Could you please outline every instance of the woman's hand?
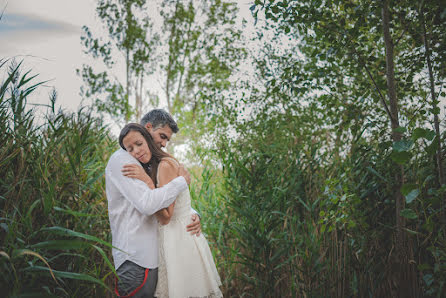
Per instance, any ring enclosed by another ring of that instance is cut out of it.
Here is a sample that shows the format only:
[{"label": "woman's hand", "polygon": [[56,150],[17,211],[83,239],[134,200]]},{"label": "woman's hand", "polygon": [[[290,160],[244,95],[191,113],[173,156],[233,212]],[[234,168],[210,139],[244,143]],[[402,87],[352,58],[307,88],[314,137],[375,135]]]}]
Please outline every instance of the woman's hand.
[{"label": "woman's hand", "polygon": [[124,176],[131,178],[135,178],[140,180],[146,183],[151,189],[155,188],[154,184],[151,178],[150,178],[142,167],[136,164],[126,164],[128,165],[124,165],[122,170],[121,170]]},{"label": "woman's hand", "polygon": [[[168,211],[168,208],[163,208],[155,213],[156,216],[158,220],[161,225],[167,225],[170,221],[171,216],[170,218]],[[176,202],[172,203],[173,204]]]}]

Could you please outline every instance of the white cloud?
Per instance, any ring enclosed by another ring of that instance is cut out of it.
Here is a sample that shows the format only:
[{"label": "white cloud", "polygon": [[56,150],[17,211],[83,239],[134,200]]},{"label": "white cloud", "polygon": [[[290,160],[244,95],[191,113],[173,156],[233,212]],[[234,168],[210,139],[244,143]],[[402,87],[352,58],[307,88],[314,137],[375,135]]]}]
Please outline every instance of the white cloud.
[{"label": "white cloud", "polygon": [[79,36],[81,28],[69,23],[57,20],[47,19],[35,15],[19,14],[5,14],[0,22],[0,40],[4,40],[0,53],[5,56],[23,54],[22,50],[26,50],[27,46],[36,43],[40,43],[51,42],[51,39],[70,36],[70,35]]},{"label": "white cloud", "polygon": [[49,102],[48,95],[54,86],[58,93],[58,100],[57,104],[68,110],[75,111],[80,103],[79,89],[81,84],[81,80],[74,71],[87,61],[82,52],[80,37],[82,25],[95,26],[95,2],[91,0],[78,0],[74,1],[60,0],[0,0],[0,12],[5,8],[3,17],[0,21],[0,58],[15,58],[19,61],[24,60],[22,70],[26,71],[30,69],[32,74],[39,74],[35,81],[48,81],[43,88],[38,88],[28,100],[32,103],[45,104]]}]

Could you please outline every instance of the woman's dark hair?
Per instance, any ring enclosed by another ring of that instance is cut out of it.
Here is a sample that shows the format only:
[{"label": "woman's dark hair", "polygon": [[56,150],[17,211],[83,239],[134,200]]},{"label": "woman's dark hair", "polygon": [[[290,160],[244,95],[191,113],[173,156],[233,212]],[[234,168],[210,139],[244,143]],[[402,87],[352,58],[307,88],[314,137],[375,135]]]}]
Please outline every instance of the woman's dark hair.
[{"label": "woman's dark hair", "polygon": [[126,125],[121,131],[119,137],[119,143],[122,149],[126,150],[123,143],[123,139],[132,131],[138,132],[143,136],[147,143],[152,156],[149,162],[146,164],[141,163],[146,172],[152,179],[156,186],[158,182],[156,178],[157,178],[157,174],[158,166],[162,158],[167,157],[171,157],[170,155],[159,148],[154,142],[152,137],[148,131],[141,125],[137,123],[130,123]]}]

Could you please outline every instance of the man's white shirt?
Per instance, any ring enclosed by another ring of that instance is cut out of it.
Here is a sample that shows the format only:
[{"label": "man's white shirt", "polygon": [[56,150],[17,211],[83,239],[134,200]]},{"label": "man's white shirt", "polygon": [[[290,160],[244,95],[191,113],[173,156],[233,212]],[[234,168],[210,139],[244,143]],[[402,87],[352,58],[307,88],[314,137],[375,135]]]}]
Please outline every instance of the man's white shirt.
[{"label": "man's white shirt", "polygon": [[158,223],[154,213],[161,209],[169,206],[182,191],[186,190],[188,186],[183,176],[174,179],[163,187],[152,190],[142,181],[124,176],[121,171],[125,164],[141,164],[125,150],[119,149],[110,158],[105,171],[106,185],[106,191],[110,224],[112,236],[112,243],[114,247],[112,251],[116,270],[124,261],[129,260],[145,268],[154,268],[158,267],[158,239],[157,235]]}]

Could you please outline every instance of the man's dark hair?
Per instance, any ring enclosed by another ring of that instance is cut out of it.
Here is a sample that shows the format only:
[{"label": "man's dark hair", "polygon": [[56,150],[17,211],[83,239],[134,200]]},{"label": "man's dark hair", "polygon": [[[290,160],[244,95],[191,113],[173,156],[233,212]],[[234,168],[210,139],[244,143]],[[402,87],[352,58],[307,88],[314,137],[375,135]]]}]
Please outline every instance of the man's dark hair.
[{"label": "man's dark hair", "polygon": [[154,109],[144,115],[140,122],[140,124],[144,126],[148,123],[151,123],[154,130],[166,126],[164,125],[168,125],[171,129],[173,133],[177,133],[179,130],[177,123],[175,121],[169,113],[162,109]]}]

